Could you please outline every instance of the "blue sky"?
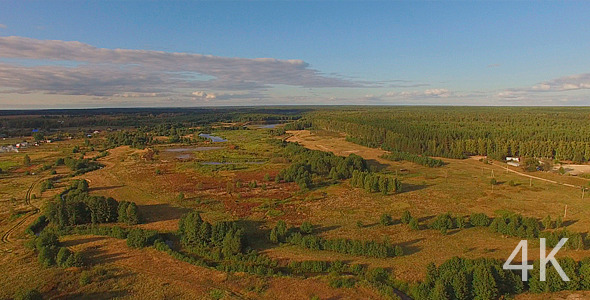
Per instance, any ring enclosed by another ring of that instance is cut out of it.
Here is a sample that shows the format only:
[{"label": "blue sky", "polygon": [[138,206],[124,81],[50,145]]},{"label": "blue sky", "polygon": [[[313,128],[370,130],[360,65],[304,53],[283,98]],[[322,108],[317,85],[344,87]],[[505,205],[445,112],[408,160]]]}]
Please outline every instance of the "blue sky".
[{"label": "blue sky", "polygon": [[[0,5],[0,80],[0,107],[11,108],[149,106],[272,105],[279,104],[466,105],[590,105],[590,17],[590,4],[583,2],[480,2],[432,2],[412,1],[388,2],[274,1],[270,2],[132,1],[2,1]],[[116,49],[126,49],[123,55]]]}]

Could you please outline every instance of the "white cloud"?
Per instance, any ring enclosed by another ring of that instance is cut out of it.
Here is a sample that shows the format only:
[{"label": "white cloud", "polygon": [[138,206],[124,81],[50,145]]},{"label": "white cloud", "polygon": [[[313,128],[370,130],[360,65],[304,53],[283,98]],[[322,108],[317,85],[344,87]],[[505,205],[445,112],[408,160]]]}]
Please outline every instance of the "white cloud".
[{"label": "white cloud", "polygon": [[[258,58],[254,59],[225,57],[185,53],[175,53],[158,51],[98,48],[84,43],[49,40],[41,40],[13,36],[0,38],[0,57],[32,60],[39,64],[45,65],[33,67],[9,63],[0,63],[0,88],[10,88],[11,92],[20,93],[42,92],[50,94],[87,95],[95,96],[136,95],[155,93],[174,93],[179,89],[204,88],[208,89],[246,91],[266,89],[273,85],[287,85],[301,87],[361,87],[362,83],[326,76],[316,70],[309,68],[309,64],[301,60],[282,60],[271,58]],[[214,99],[217,95],[211,94],[209,99]]]},{"label": "white cloud", "polygon": [[433,89],[428,89],[421,91],[413,91],[393,92],[395,91],[388,92],[381,97],[409,99],[416,99],[416,100],[432,98],[447,98],[451,96],[457,96],[453,92],[443,88],[437,88]]},{"label": "white cloud", "polygon": [[429,89],[424,91],[424,95],[429,96],[446,97],[450,96],[450,94],[449,90],[445,89]]},{"label": "white cloud", "polygon": [[213,93],[207,93],[203,91],[196,91],[191,93],[192,95],[200,98],[209,99],[213,99],[217,98],[217,95]]},{"label": "white cloud", "polygon": [[590,73],[583,73],[585,74],[580,74],[562,77],[543,82],[535,85],[528,90],[533,91],[546,91],[550,92],[561,91],[577,90],[584,89],[590,89]]}]

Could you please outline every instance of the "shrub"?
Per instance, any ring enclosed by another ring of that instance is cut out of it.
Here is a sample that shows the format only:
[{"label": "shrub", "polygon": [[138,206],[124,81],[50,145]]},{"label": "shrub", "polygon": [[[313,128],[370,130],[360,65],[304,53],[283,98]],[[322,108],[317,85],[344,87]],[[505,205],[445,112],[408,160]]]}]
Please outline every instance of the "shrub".
[{"label": "shrub", "polygon": [[83,286],[84,286],[91,283],[92,281],[92,277],[90,271],[82,271],[80,275],[79,282],[80,285]]},{"label": "shrub", "polygon": [[54,250],[51,248],[47,247],[43,247],[39,249],[38,257],[38,261],[42,266],[47,267],[55,265],[55,257]]},{"label": "shrub", "polygon": [[419,224],[417,219],[416,218],[412,217],[409,223],[409,225],[410,229],[415,230],[419,230]]},{"label": "shrub", "polygon": [[143,230],[138,228],[134,228],[129,231],[127,238],[127,246],[135,248],[142,248],[147,247],[152,245],[158,237],[158,231]]},{"label": "shrub", "polygon": [[303,233],[307,234],[311,234],[313,230],[313,225],[308,221],[304,221],[300,227],[300,231]]},{"label": "shrub", "polygon": [[409,224],[409,221],[410,223],[412,217],[409,211],[407,210],[406,210],[402,213],[401,222],[404,224]]},{"label": "shrub", "polygon": [[43,248],[52,248],[56,247],[60,243],[56,234],[52,232],[43,231],[36,239],[36,246],[37,250],[41,250]]},{"label": "shrub", "polygon": [[30,290],[21,290],[17,292],[14,296],[14,300],[42,300],[43,298],[42,294],[36,289],[32,289]]},{"label": "shrub", "polygon": [[380,218],[380,224],[384,226],[388,226],[393,225],[393,220],[391,216],[392,215],[387,214],[383,214]]},{"label": "shrub", "polygon": [[67,248],[65,247],[60,247],[56,257],[56,264],[61,267],[69,267],[67,264],[68,259],[74,254]]},{"label": "shrub", "polygon": [[481,227],[485,227],[489,226],[490,222],[490,220],[488,216],[483,213],[475,213],[470,215],[469,221],[472,226]]}]

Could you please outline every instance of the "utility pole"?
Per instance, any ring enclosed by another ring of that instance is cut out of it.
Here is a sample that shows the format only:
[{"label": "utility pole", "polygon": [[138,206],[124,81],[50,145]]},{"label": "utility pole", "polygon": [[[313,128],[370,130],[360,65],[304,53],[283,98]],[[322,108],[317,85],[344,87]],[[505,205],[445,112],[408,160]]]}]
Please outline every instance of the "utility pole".
[{"label": "utility pole", "polygon": [[582,189],[582,199],[584,199],[585,188],[583,186]]},{"label": "utility pole", "polygon": [[564,214],[564,221],[566,219],[567,215],[567,204],[565,205]]}]

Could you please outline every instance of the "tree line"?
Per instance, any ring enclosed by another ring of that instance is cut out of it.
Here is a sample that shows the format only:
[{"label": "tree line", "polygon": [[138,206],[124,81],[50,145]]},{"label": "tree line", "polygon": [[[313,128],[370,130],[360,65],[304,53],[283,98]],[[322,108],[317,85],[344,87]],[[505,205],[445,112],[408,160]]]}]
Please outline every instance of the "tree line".
[{"label": "tree line", "polygon": [[300,228],[289,228],[284,221],[280,220],[271,230],[270,235],[271,242],[276,243],[286,243],[313,250],[322,250],[360,256],[364,256],[382,258],[398,256],[403,255],[403,250],[401,246],[397,245],[393,245],[387,242],[365,241],[345,239],[327,239],[311,234],[311,230],[307,229],[312,224],[304,223]]},{"label": "tree line", "polygon": [[396,151],[392,149],[392,151],[381,156],[382,158],[393,161],[408,161],[416,163],[424,166],[431,167],[442,167],[445,163],[441,160],[432,158],[427,156],[414,154],[413,153]]},{"label": "tree line", "polygon": [[590,160],[590,140],[588,120],[590,110],[584,108],[456,108],[402,107],[404,108],[363,108],[348,110],[324,110],[311,113],[306,117],[315,128],[346,133],[348,140],[365,146],[382,148],[387,150],[421,155],[460,158],[472,155],[486,155],[496,159],[512,156],[547,158],[582,162]]}]

